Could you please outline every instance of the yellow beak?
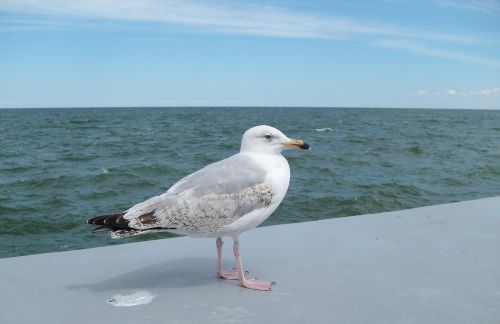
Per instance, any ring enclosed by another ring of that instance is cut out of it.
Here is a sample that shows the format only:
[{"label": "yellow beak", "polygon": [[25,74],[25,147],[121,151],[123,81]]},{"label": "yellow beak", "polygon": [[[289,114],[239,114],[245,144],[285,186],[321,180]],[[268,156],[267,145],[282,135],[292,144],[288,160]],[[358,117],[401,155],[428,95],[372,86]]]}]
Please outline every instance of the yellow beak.
[{"label": "yellow beak", "polygon": [[310,145],[304,142],[303,140],[291,139],[291,140],[283,144],[286,147],[292,149],[302,150],[306,150],[310,149]]}]

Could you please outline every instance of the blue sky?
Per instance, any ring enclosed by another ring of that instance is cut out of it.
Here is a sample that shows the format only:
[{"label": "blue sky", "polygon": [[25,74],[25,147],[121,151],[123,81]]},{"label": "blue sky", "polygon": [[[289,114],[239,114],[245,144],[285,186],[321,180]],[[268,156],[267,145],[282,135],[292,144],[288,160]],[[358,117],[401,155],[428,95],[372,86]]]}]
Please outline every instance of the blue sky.
[{"label": "blue sky", "polygon": [[78,1],[56,0],[0,0],[0,107],[167,106],[281,106],[475,108],[500,109],[500,1],[488,0],[467,1],[449,0],[397,1],[391,0],[359,1],[318,1],[275,0],[234,1],[86,0]]}]

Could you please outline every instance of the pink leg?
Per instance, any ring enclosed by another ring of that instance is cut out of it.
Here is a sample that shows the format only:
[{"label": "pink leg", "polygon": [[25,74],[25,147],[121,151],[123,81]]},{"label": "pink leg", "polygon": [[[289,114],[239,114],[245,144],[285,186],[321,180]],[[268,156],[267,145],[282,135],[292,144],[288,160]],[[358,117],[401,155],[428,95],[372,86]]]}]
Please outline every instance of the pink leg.
[{"label": "pink leg", "polygon": [[257,278],[250,279],[246,279],[242,264],[238,238],[234,239],[233,251],[236,259],[239,275],[239,282],[241,286],[250,289],[260,290],[263,291],[267,291],[271,290],[271,285],[274,283],[270,282],[256,279]]},{"label": "pink leg", "polygon": [[218,277],[219,277],[223,279],[234,280],[238,280],[239,278],[239,272],[236,270],[231,270],[223,271],[222,268],[222,250],[223,242],[220,236],[216,240],[217,252],[218,262],[217,273]]}]

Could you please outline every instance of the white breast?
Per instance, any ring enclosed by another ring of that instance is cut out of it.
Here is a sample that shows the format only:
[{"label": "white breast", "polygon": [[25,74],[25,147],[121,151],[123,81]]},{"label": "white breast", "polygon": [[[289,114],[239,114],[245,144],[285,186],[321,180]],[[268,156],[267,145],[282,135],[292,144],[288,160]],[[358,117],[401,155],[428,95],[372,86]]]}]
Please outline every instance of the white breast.
[{"label": "white breast", "polygon": [[268,218],[276,209],[282,201],[288,189],[290,177],[290,169],[287,160],[280,154],[249,154],[255,162],[264,168],[268,172],[265,178],[265,182],[271,184],[273,191],[273,196],[271,203],[268,207],[255,210],[249,213],[230,224],[222,227],[220,231],[212,236],[228,235],[229,236],[236,236],[245,231],[255,228]]}]

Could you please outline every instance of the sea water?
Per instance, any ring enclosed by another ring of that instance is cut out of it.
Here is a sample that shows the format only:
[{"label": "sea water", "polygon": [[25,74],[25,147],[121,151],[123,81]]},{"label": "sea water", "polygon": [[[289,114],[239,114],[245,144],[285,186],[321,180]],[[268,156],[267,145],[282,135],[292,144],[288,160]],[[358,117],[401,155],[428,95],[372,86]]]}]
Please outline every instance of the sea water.
[{"label": "sea water", "polygon": [[292,173],[288,192],[281,206],[263,225],[281,224],[388,211],[500,195],[500,111],[472,110],[305,108],[277,108],[160,108],[0,109],[0,257],[5,257],[108,245],[175,236],[167,233],[140,236],[122,240],[111,240],[107,234],[90,234],[91,227],[85,223],[87,218],[97,215],[122,211],[147,198],[163,193],[180,178],[214,162],[238,152],[243,131],[253,126],[263,124],[274,126],[291,138],[303,139],[311,145],[311,152],[285,151]]}]

